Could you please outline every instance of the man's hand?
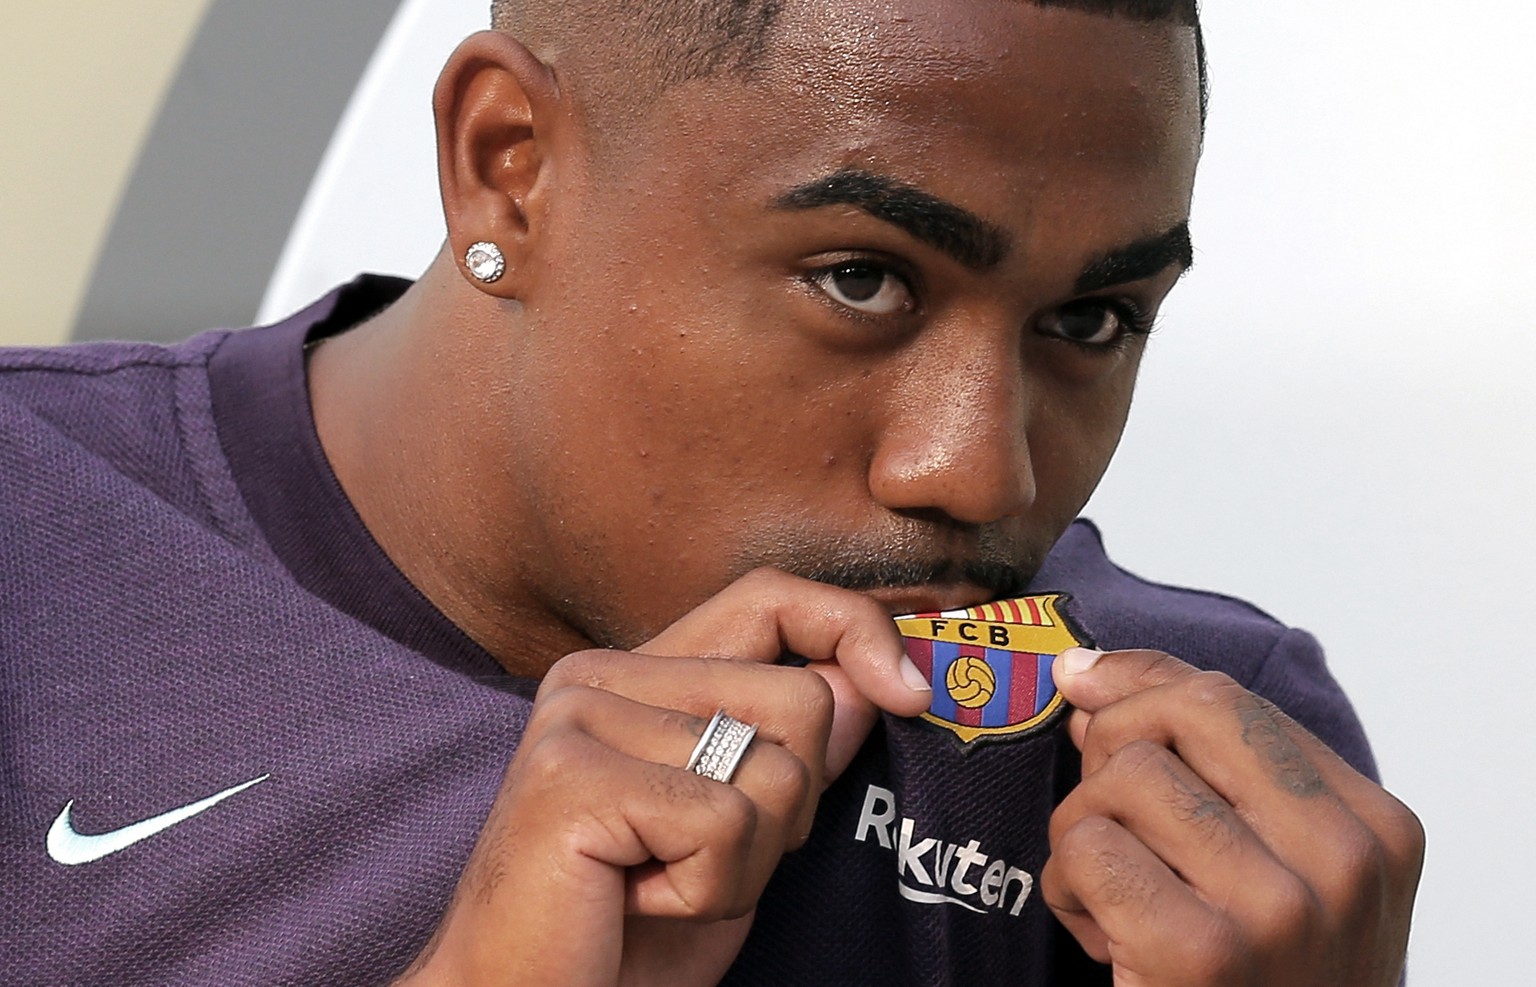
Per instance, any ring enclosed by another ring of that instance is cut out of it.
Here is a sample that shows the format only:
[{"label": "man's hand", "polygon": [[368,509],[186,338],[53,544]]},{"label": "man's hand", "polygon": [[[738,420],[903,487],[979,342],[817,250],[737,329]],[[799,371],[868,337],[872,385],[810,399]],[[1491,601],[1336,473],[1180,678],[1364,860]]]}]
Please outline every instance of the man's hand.
[{"label": "man's hand", "polygon": [[1102,655],[1076,648],[1056,660],[1057,686],[1076,708],[1068,727],[1083,756],[1083,781],[1055,811],[1049,832],[1053,854],[1041,874],[1045,901],[1093,958],[1113,965],[1116,987],[1271,985],[1275,987],[1392,987],[1400,977],[1423,850],[1423,831],[1414,815],[1391,795],[1362,776],[1286,715],[1220,673],[1199,671],[1165,654],[1133,650]]},{"label": "man's hand", "polygon": [[[594,651],[567,656],[554,666],[541,685],[528,726],[438,935],[402,984],[608,986],[618,984],[704,985],[718,983],[746,937],[757,900],[783,853],[806,841],[821,791],[850,761],[882,708],[909,717],[929,706],[927,686],[903,676],[904,653],[893,621],[871,598],[765,569],[744,577],[633,653]],[[716,708],[760,728],[729,785],[682,769]],[[807,669],[774,665],[787,651],[812,660]]]}]

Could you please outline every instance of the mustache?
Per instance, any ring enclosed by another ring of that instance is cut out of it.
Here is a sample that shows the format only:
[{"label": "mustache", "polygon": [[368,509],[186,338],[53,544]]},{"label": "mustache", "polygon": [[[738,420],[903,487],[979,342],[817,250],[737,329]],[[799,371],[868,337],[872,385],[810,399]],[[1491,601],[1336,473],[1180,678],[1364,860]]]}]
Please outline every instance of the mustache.
[{"label": "mustache", "polygon": [[754,565],[773,565],[800,577],[854,591],[913,588],[935,584],[967,583],[986,589],[998,599],[1022,596],[1044,560],[1042,551],[996,527],[967,528],[911,524],[890,528],[881,535],[825,536],[806,531],[777,531],[770,540],[761,541],[750,555]]},{"label": "mustache", "polygon": [[1022,596],[1035,575],[1035,566],[996,559],[856,559],[844,561],[828,561],[788,566],[792,573],[819,582],[855,591],[910,588],[927,584],[965,582],[984,588],[999,599]]},{"label": "mustache", "polygon": [[883,529],[860,532],[828,532],[809,525],[784,524],[756,529],[754,538],[735,559],[740,573],[759,566],[772,566],[803,578],[854,591],[917,589],[929,585],[965,583],[987,590],[995,600],[1024,596],[1050,549],[1050,543],[1003,525],[970,525],[939,519],[909,517],[884,525]]}]

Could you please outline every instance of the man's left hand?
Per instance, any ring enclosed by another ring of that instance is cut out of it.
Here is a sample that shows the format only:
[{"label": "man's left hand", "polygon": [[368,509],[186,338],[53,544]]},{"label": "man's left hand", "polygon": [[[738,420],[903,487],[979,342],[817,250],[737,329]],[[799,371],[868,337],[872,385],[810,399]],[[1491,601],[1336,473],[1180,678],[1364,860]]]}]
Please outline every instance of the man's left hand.
[{"label": "man's left hand", "polygon": [[1195,987],[1199,985],[1283,985],[1287,987],[1393,987],[1401,976],[1415,891],[1423,862],[1424,834],[1416,817],[1398,800],[1355,770],[1280,710],[1220,673],[1200,671],[1164,654],[1142,650],[1096,654],[1077,648],[1058,658],[1054,670],[1059,689],[1076,708],[1069,721],[1071,737],[1082,753],[1083,781],[1056,810],[1050,826],[1051,855],[1040,880],[1044,900],[1092,957],[1113,967],[1117,987]]}]

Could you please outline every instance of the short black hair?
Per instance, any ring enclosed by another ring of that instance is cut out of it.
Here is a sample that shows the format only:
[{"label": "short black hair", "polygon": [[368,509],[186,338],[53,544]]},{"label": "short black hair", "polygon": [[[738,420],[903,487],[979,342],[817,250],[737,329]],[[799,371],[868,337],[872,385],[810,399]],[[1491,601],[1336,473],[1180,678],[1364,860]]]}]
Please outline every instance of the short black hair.
[{"label": "short black hair", "polygon": [[[548,30],[549,22],[579,15],[572,8],[591,10],[594,4],[608,8],[614,20],[627,23],[651,54],[658,76],[665,85],[725,72],[748,73],[758,65],[785,4],[783,0],[492,0],[492,26],[519,35],[527,28]],[[1208,74],[1197,0],[1021,0],[1034,6],[1064,8],[1100,15],[1149,22],[1170,21],[1192,27],[1195,33],[1201,120],[1205,119],[1208,100]]]},{"label": "short black hair", "polygon": [[670,84],[727,72],[747,72],[759,62],[783,7],[783,0],[596,0],[492,0],[492,26],[519,36],[530,27],[539,34],[549,23],[564,20],[573,27],[580,25],[582,14],[591,14],[594,7],[606,7],[608,28],[628,28],[644,42],[658,68],[661,79]]}]

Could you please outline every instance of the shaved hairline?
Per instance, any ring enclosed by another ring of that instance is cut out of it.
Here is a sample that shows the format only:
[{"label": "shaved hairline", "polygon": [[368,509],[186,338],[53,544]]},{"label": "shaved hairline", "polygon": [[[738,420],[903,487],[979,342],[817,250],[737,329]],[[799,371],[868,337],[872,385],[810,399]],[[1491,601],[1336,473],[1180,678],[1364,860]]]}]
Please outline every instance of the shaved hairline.
[{"label": "shaved hairline", "polygon": [[[519,38],[543,59],[551,52],[587,54],[589,68],[609,77],[605,86],[599,79],[596,101],[619,106],[588,106],[591,112],[638,110],[672,84],[723,73],[749,75],[760,65],[787,0],[491,0],[491,26]],[[1038,7],[1064,9],[1147,22],[1171,22],[1193,28],[1197,63],[1199,111],[1203,130],[1209,99],[1208,70],[1197,0],[1013,0]],[[617,60],[603,57],[603,48],[636,53]]]},{"label": "shaved hairline", "polygon": [[641,0],[632,3],[615,0],[493,0],[491,7],[492,26],[518,37],[571,50],[570,38],[601,38],[610,45],[638,45],[662,86],[725,72],[747,73],[758,64],[769,43],[772,28],[778,23],[784,0]]}]

